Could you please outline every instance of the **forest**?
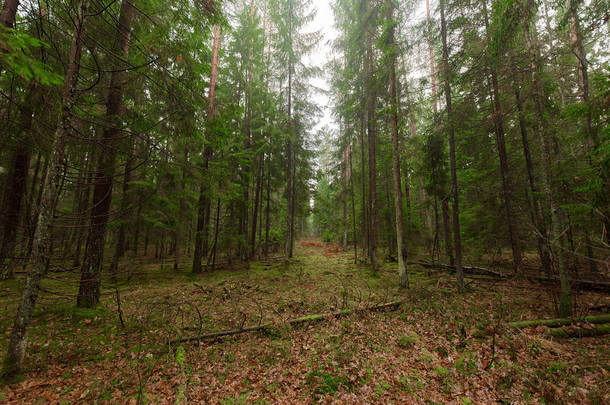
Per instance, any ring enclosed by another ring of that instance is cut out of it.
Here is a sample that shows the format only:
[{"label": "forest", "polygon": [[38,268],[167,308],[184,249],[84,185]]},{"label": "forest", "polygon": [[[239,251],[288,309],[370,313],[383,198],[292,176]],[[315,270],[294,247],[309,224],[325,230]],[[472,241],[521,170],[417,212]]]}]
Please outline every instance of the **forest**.
[{"label": "forest", "polygon": [[15,0],[1,0],[0,21],[0,404],[269,404],[273,403],[556,404],[610,404],[610,2],[606,0]]}]

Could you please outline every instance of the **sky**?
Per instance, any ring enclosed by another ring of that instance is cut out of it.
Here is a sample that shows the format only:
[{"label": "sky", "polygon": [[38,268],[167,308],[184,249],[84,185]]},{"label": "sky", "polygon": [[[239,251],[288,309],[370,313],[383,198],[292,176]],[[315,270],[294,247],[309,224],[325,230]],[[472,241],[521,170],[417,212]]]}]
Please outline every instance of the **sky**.
[{"label": "sky", "polygon": [[[309,63],[316,66],[323,67],[325,63],[329,61],[332,51],[330,43],[338,35],[334,29],[334,16],[328,0],[313,0],[313,6],[317,11],[316,17],[309,27],[310,31],[320,31],[323,37],[316,51],[309,56]],[[332,104],[328,95],[320,93],[316,93],[313,97],[316,102],[322,109],[323,115],[318,122],[314,130],[315,131],[327,126],[332,128],[336,126],[331,113]],[[323,76],[312,80],[312,85],[326,90],[330,89],[329,77],[323,69]]]}]

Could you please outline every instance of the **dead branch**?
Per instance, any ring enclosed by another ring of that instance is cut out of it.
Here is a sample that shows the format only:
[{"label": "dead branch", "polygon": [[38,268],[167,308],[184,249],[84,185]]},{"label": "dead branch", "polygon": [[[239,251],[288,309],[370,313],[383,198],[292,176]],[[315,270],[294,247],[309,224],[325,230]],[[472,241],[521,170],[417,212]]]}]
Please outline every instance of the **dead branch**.
[{"label": "dead branch", "polygon": [[[292,326],[320,321],[332,318],[337,318],[349,315],[357,312],[374,311],[372,312],[388,309],[395,309],[402,304],[403,301],[394,301],[358,310],[344,310],[335,312],[318,314],[314,314],[290,320],[285,323]],[[235,335],[249,332],[265,330],[274,326],[272,323],[267,323],[262,325],[243,327],[236,329],[216,332],[178,339],[172,340],[169,343],[172,344],[204,340],[213,339],[221,337]]]}]

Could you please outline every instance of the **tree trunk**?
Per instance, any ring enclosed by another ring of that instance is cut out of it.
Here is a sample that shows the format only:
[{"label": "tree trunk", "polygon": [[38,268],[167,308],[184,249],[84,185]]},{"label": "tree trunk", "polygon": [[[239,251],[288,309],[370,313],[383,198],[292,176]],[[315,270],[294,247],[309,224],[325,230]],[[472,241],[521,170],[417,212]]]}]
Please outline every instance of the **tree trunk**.
[{"label": "tree trunk", "polygon": [[[207,176],[209,167],[209,161],[212,155],[212,149],[209,141],[204,148],[204,162],[198,202],[198,213],[195,237],[192,273],[199,274],[202,272],[202,259],[207,256],[207,244],[209,224],[210,201],[209,192],[209,176]],[[220,25],[214,26],[214,35],[212,55],[208,110],[207,113],[209,122],[215,117],[215,89],[218,72],[218,55],[220,40]],[[212,134],[206,133],[208,137]]]},{"label": "tree trunk", "polygon": [[286,227],[286,257],[290,259],[293,255],[293,247],[292,243],[293,237],[292,219],[293,179],[293,171],[292,166],[293,162],[292,151],[293,132],[292,113],[292,77],[293,71],[292,50],[292,2],[289,2],[289,27],[288,31],[289,35],[290,48],[288,60],[288,106],[287,110],[288,120],[288,139],[286,149],[286,202],[287,206]]},{"label": "tree trunk", "polygon": [[256,237],[258,221],[259,205],[260,205],[262,188],[263,166],[263,158],[261,154],[259,154],[258,159],[258,164],[257,177],[255,189],[255,195],[251,228],[250,250],[249,255],[250,257],[254,257],[256,249]]},{"label": "tree trunk", "polygon": [[[17,232],[20,225],[22,201],[26,192],[26,187],[31,156],[30,135],[33,118],[33,112],[32,107],[37,100],[39,93],[39,85],[33,80],[28,89],[24,104],[20,109],[20,114],[17,139],[11,162],[11,172],[7,178],[3,208],[2,239],[0,243],[0,279],[13,278],[14,258]],[[0,16],[0,24],[7,28],[14,28],[16,15],[20,0],[5,0]]]},{"label": "tree trunk", "polygon": [[[215,220],[214,233],[214,237],[211,255],[211,270],[215,270],[217,253],[217,249],[219,230],[219,225],[221,209],[221,201],[218,197],[217,202]],[[208,265],[210,262],[210,260],[208,260]]]},{"label": "tree trunk", "polygon": [[530,150],[528,133],[519,89],[517,87],[515,94],[519,118],[519,123],[522,141],[523,150],[526,164],[526,168],[530,189],[530,196],[532,208],[532,217],[535,228],[538,252],[542,267],[546,275],[551,275],[551,260],[548,247],[546,240],[548,236],[539,196],[539,191],[534,173],[535,169],[533,163]]},{"label": "tree trunk", "polygon": [[[347,208],[347,146],[343,150],[341,168],[342,168],[341,187],[342,219],[342,248],[344,251],[347,249],[348,239],[348,231]],[[340,117],[340,133],[341,131],[341,123],[342,121]],[[342,135],[345,136],[340,134],[340,139]]]},{"label": "tree trunk", "polygon": [[22,203],[26,192],[26,188],[31,156],[31,149],[29,143],[29,133],[31,129],[33,115],[31,107],[33,101],[30,96],[38,92],[34,89],[30,89],[29,95],[21,112],[19,128],[20,135],[17,139],[11,165],[12,169],[7,179],[7,183],[4,190],[3,228],[2,239],[0,242],[0,279],[13,278],[14,257],[17,233],[20,224]]},{"label": "tree trunk", "polygon": [[448,197],[444,197],[441,203],[442,209],[443,222],[445,245],[446,253],[451,266],[455,266],[455,262],[451,237],[450,218],[450,212],[448,200]]},{"label": "tree trunk", "polygon": [[38,220],[44,187],[44,182],[46,178],[48,172],[50,159],[46,158],[44,162],[42,171],[40,184],[35,203],[31,214],[29,218],[28,233],[28,241],[26,253],[26,257],[30,257],[32,252],[36,230],[37,228]]},{"label": "tree trunk", "polygon": [[184,153],[184,159],[180,187],[179,207],[178,216],[178,220],[175,226],[174,233],[174,241],[175,245],[174,252],[174,270],[178,270],[179,266],[179,259],[181,243],[184,239],[184,228],[185,198],[187,171],[189,161],[188,146],[185,146]]},{"label": "tree trunk", "polygon": [[399,285],[402,287],[408,287],[407,260],[407,247],[405,242],[403,205],[400,167],[398,121],[398,102],[396,94],[396,52],[394,39],[393,5],[392,0],[386,0],[387,14],[388,23],[390,26],[388,36],[388,44],[390,55],[389,67],[390,71],[390,96],[391,114],[390,119],[392,138],[392,163],[395,215],[397,251],[398,261]]},{"label": "tree trunk", "polygon": [[[492,93],[496,139],[496,143],[499,157],[502,186],[507,222],[513,257],[513,270],[516,274],[520,272],[522,257],[520,242],[517,226],[517,219],[512,207],[513,199],[512,183],[506,148],[503,113],[500,101],[500,97],[496,66],[497,66],[497,61],[490,58],[489,63],[489,70],[492,82]],[[487,11],[487,0],[482,0],[484,14],[486,34],[488,38],[489,25]]]},{"label": "tree trunk", "polygon": [[129,196],[129,183],[131,180],[131,175],[132,169],[131,165],[133,156],[133,147],[130,143],[129,148],[129,152],[125,166],[123,179],[122,198],[119,211],[119,215],[121,216],[121,220],[117,234],[117,240],[110,270],[113,281],[116,282],[116,276],[117,278],[119,260],[124,256],[125,251],[126,227],[127,229],[126,222],[127,214],[130,205]]},{"label": "tree trunk", "polygon": [[362,222],[362,237],[363,241],[362,246],[364,258],[368,256],[369,246],[369,227],[368,216],[366,191],[365,150],[365,139],[364,134],[365,130],[364,121],[364,114],[361,112],[360,127],[360,140],[361,162],[361,200]]},{"label": "tree trunk", "polygon": [[[373,48],[372,27],[367,26],[367,57],[368,61],[367,94],[367,123],[369,162],[369,204],[370,208],[369,217],[369,245],[370,251],[369,256],[371,263],[372,271],[378,272],[377,251],[377,222],[376,175],[377,177],[376,166],[376,105],[375,82],[375,70]],[[372,9],[371,0],[367,0],[367,9],[370,13]]]},{"label": "tree trunk", "polygon": [[451,95],[449,57],[447,43],[447,26],[445,18],[445,0],[440,0],[441,27],[442,47],[442,55],[447,118],[447,127],[449,136],[450,156],[450,164],[453,204],[453,224],[455,255],[455,263],[458,291],[463,293],[464,287],[464,277],[462,267],[462,253],[460,229],[459,214],[459,194],[457,174],[456,153],[456,146],[454,134]]},{"label": "tree trunk", "polygon": [[2,372],[3,377],[9,381],[22,372],[28,331],[38,294],[41,280],[47,265],[48,253],[51,241],[51,224],[59,191],[66,143],[71,130],[71,121],[75,98],[85,27],[85,21],[90,0],[80,0],[76,8],[75,24],[71,48],[68,61],[61,98],[62,104],[62,111],[59,125],[56,132],[51,151],[50,162],[50,167],[43,183],[43,188],[41,209],[38,218],[38,224],[34,238],[32,260],[32,266],[28,272],[10,337]]},{"label": "tree trunk", "polygon": [[268,257],[269,247],[269,243],[270,221],[270,183],[271,171],[270,166],[267,171],[266,194],[266,205],[265,233],[264,256],[266,258]]},{"label": "tree trunk", "polygon": [[349,172],[350,188],[351,200],[352,222],[353,241],[354,247],[354,264],[357,264],[358,260],[357,244],[356,229],[356,216],[354,192],[353,168],[352,165],[352,140],[350,135],[349,144],[349,152],[348,156],[349,162]]},{"label": "tree trunk", "polygon": [[263,218],[264,206],[263,202],[264,196],[263,197],[264,189],[263,190],[266,179],[265,172],[265,165],[266,159],[264,151],[261,157],[261,170],[260,177],[261,175],[260,183],[259,188],[260,186],[259,206],[258,219],[259,222],[258,227],[258,250],[257,248],[259,259],[262,255],[263,243]]},{"label": "tree trunk", "polygon": [[428,44],[429,62],[431,82],[432,87],[433,109],[434,114],[438,113],[437,83],[435,63],[434,58],[432,36],[431,29],[430,6],[429,0],[426,0],[426,35]]},{"label": "tree trunk", "polygon": [[26,207],[24,219],[24,233],[22,239],[22,251],[27,253],[28,243],[31,232],[32,216],[33,218],[35,210],[34,203],[34,198],[36,194],[36,186],[38,186],[40,181],[39,179],[40,171],[42,160],[42,153],[38,152],[37,157],[34,169],[34,174],[31,181],[29,194],[28,192],[27,196]]},{"label": "tree trunk", "polygon": [[530,32],[529,23],[524,24],[524,32],[526,40],[526,45],[531,58],[533,97],[536,115],[539,123],[538,129],[542,145],[543,178],[542,187],[542,193],[550,210],[551,218],[549,226],[549,237],[552,252],[557,259],[560,282],[560,299],[559,312],[561,317],[566,317],[572,315],[572,301],[567,262],[566,255],[562,246],[563,234],[563,226],[561,216],[553,191],[552,180],[552,172],[551,143],[553,136],[548,134],[550,127],[547,123],[543,105],[544,96],[543,95],[544,89],[538,81],[538,76],[542,71],[537,53],[533,46]]},{"label": "tree trunk", "polygon": [[[584,121],[584,131],[589,143],[589,154],[599,147],[600,141],[596,130],[592,124],[592,107],[590,103],[589,94],[588,61],[583,42],[583,37],[578,14],[578,7],[582,0],[568,0],[568,7],[571,38],[575,54],[578,61],[578,82],[580,93],[580,98],[585,105],[586,113]],[[605,236],[605,242],[610,244],[610,206],[608,192],[610,188],[610,175],[607,170],[597,170],[600,174],[602,184],[601,191],[597,193],[595,204],[599,209],[602,214],[602,221],[606,229]],[[591,263],[595,263],[592,259]]]},{"label": "tree trunk", "polygon": [[0,24],[7,28],[12,28],[14,27],[16,15],[19,4],[19,0],[5,0],[2,11],[0,13]]},{"label": "tree trunk", "polygon": [[293,167],[292,182],[293,186],[291,214],[291,232],[290,237],[291,253],[294,245],[295,231],[296,204],[297,198],[296,199],[297,192],[297,188],[293,187],[296,183],[296,150],[293,154]]},{"label": "tree trunk", "polygon": [[207,232],[203,232],[206,227],[206,195],[205,197],[206,189],[204,183],[208,179],[201,179],[198,201],[197,222],[196,224],[195,237],[192,270],[191,270],[193,274],[199,274],[203,271],[202,263],[202,259],[204,255],[203,248],[203,241],[204,237],[207,238]]},{"label": "tree trunk", "polygon": [[[93,307],[99,303],[106,229],[109,218],[109,212],[112,199],[114,168],[116,160],[117,139],[121,136],[120,117],[123,111],[124,70],[116,69],[111,75],[106,108],[106,118],[109,126],[104,129],[100,143],[102,147],[96,172],[91,214],[91,220],[85,255],[81,269],[81,277],[77,302],[78,307]],[[131,0],[122,0],[121,7],[117,28],[115,53],[126,60],[128,56],[134,10]]]}]

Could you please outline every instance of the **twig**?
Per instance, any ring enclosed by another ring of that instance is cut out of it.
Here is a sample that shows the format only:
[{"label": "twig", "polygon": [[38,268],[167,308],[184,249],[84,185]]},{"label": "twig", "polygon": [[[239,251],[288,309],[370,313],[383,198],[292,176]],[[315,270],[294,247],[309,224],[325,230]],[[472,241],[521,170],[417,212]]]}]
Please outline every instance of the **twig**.
[{"label": "twig", "polygon": [[121,325],[122,328],[125,328],[125,325],[122,312],[120,298],[119,292],[118,288],[115,287],[115,294],[117,306],[118,315]]}]

